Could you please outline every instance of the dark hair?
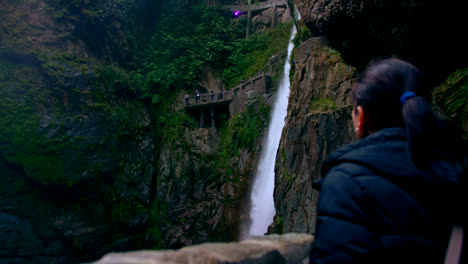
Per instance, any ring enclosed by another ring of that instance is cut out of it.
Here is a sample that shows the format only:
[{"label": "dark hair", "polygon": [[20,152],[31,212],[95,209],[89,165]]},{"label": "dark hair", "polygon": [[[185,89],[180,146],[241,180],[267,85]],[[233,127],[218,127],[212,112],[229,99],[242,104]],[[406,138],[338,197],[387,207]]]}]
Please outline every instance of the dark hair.
[{"label": "dark hair", "polygon": [[[405,129],[408,140],[409,153],[413,161],[418,164],[430,162],[431,158],[436,158],[431,154],[442,151],[450,154],[455,149],[452,141],[454,137],[449,136],[449,130],[445,123],[436,116],[430,104],[431,100],[431,91],[428,82],[421,72],[412,64],[397,58],[389,58],[371,62],[364,72],[359,76],[352,90],[352,97],[355,108],[360,105],[368,115],[371,127],[366,129],[378,130],[390,127],[401,127]],[[414,92],[413,96],[408,97],[405,101],[401,102],[400,97],[406,92]]]},{"label": "dark hair", "polygon": [[365,110],[368,115],[372,125],[372,129],[378,130],[389,127],[403,127],[404,123],[402,113],[402,105],[400,101],[401,95],[407,91],[412,91],[419,97],[430,100],[430,91],[426,80],[418,69],[411,64],[396,58],[389,58],[372,62],[358,78],[352,90],[352,97],[355,106],[359,105]]}]

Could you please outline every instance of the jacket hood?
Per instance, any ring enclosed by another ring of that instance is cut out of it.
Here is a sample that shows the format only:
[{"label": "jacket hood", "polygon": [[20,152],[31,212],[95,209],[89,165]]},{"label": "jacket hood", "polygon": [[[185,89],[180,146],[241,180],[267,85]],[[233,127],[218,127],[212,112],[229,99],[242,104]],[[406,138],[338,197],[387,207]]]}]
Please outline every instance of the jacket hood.
[{"label": "jacket hood", "polygon": [[387,128],[378,131],[355,143],[349,144],[334,152],[324,161],[322,169],[322,177],[324,177],[331,168],[342,163],[348,162],[362,165],[373,171],[378,175],[387,178],[395,183],[407,182],[413,180],[420,183],[426,183],[432,185],[452,185],[458,183],[461,168],[455,160],[446,155],[440,155],[433,162],[429,162],[425,169],[417,168],[413,163],[408,153],[408,147],[406,135],[402,128]]}]

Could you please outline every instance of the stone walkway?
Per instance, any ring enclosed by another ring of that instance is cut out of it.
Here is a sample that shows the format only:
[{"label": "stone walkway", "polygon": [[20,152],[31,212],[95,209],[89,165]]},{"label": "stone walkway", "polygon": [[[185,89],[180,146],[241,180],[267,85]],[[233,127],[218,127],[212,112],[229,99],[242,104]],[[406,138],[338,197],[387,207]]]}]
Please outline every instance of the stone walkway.
[{"label": "stone walkway", "polygon": [[[270,0],[272,1],[261,2],[258,4],[251,4],[250,7],[250,11],[253,11],[267,9],[272,7],[275,5],[274,0]],[[249,10],[249,5],[222,5],[221,7],[222,9],[232,11],[232,12],[237,11],[245,12]],[[287,2],[284,0],[276,0],[276,6],[287,6]]]}]

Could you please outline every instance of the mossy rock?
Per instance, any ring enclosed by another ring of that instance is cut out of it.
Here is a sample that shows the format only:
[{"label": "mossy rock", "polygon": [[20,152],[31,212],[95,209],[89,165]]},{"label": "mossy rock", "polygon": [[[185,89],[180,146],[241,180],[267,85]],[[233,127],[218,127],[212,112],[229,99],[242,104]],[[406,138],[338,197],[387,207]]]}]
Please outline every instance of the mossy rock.
[{"label": "mossy rock", "polygon": [[468,140],[468,68],[458,70],[449,76],[444,83],[435,89],[434,96],[435,103],[436,103],[448,118],[464,131],[464,138]]},{"label": "mossy rock", "polygon": [[336,102],[331,99],[327,98],[315,98],[311,100],[310,108],[310,112],[312,113],[316,113],[332,111],[336,110],[338,108]]}]

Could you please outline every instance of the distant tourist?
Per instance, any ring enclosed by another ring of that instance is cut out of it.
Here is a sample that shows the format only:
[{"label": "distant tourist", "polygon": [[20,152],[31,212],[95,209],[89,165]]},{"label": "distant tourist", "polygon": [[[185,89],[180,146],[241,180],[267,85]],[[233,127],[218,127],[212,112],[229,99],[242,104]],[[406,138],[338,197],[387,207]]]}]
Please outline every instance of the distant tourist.
[{"label": "distant tourist", "polygon": [[211,101],[214,101],[214,91],[212,88],[210,91]]},{"label": "distant tourist", "polygon": [[220,88],[218,96],[218,99],[221,100],[223,99],[223,91],[224,93],[223,88]]},{"label": "distant tourist", "polygon": [[[351,91],[353,104],[352,119],[356,135],[360,140],[330,154],[322,166],[323,180],[312,185],[320,191],[317,212],[316,232],[310,256],[310,263],[443,263],[447,252],[458,252],[447,249],[450,241],[458,241],[452,249],[461,249],[461,241],[455,238],[463,236],[463,230],[459,225],[465,222],[464,215],[466,188],[463,177],[468,172],[465,154],[468,148],[435,114],[432,109],[430,95],[431,89],[420,71],[411,64],[396,58],[390,58],[374,62],[359,76]],[[447,263],[464,263],[456,253],[448,253],[446,257],[453,257],[456,261]]]},{"label": "distant tourist", "polygon": [[195,96],[196,104],[198,104],[200,100],[200,94],[198,90],[195,91]]},{"label": "distant tourist", "polygon": [[189,103],[189,95],[187,94],[185,94],[185,104],[188,105]]}]

